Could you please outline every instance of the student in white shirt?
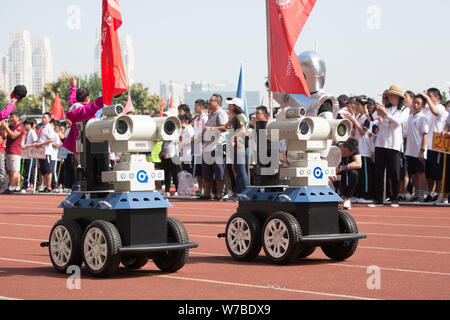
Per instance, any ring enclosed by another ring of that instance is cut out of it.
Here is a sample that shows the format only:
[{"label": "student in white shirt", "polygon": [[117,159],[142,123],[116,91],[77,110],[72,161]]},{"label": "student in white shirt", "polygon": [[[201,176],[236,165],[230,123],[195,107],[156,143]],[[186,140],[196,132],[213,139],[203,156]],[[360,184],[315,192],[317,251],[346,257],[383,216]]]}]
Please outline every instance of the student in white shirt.
[{"label": "student in white shirt", "polygon": [[53,118],[50,122],[50,123],[53,128],[54,132],[54,136],[52,144],[51,155],[51,160],[54,164],[53,165],[52,186],[52,190],[58,187],[56,179],[58,178],[59,181],[59,177],[57,177],[57,169],[59,164],[58,161],[58,151],[61,145],[61,140],[60,135],[64,136],[62,132],[61,135],[59,129],[58,125],[58,121],[54,119]]},{"label": "student in white shirt", "polygon": [[54,161],[51,160],[51,156],[53,147],[52,144],[54,140],[55,132],[50,122],[51,118],[51,114],[47,112],[48,113],[44,113],[42,120],[43,127],[39,130],[38,139],[37,143],[36,143],[31,146],[38,148],[44,147],[45,149],[46,159],[39,159],[40,179],[40,186],[39,191],[48,192],[52,192],[51,184],[52,182],[52,177],[54,169]]},{"label": "student in white shirt", "polygon": [[202,148],[203,140],[202,138],[204,129],[208,120],[208,106],[205,100],[200,99],[195,101],[195,105],[194,109],[196,114],[193,120],[194,137],[193,140],[193,154],[194,162],[193,175],[196,177],[198,185],[198,195],[203,194],[203,185],[202,162]]},{"label": "student in white shirt", "polygon": [[360,198],[359,200],[367,200],[371,199],[373,195],[372,180],[374,175],[373,170],[373,165],[371,159],[371,143],[372,129],[371,120],[369,116],[367,107],[369,103],[376,103],[372,100],[365,96],[359,96],[355,98],[354,108],[355,114],[347,114],[342,117],[349,119],[353,124],[352,136],[358,141],[358,148],[361,156],[362,166],[360,170],[359,168],[358,183],[355,192],[355,197]]},{"label": "student in white shirt", "polygon": [[[36,159],[24,159],[24,167],[22,187],[21,192],[24,193],[27,191],[29,183],[34,184],[35,164]],[[22,148],[26,149],[38,141],[38,138],[35,129],[36,122],[32,119],[28,119],[24,121],[24,125],[26,133],[24,137],[24,142]]]},{"label": "student in white shirt", "polygon": [[[447,153],[446,157],[447,161],[445,179],[444,192],[442,202],[446,204],[448,204],[450,189],[450,166],[449,161],[450,163],[450,157]],[[450,139],[450,112],[447,118],[446,127],[442,133],[442,137]],[[449,102],[445,105],[448,106],[450,102]]]},{"label": "student in white shirt", "polygon": [[182,130],[180,137],[180,150],[181,154],[180,159],[182,163],[182,170],[187,171],[192,174],[193,173],[192,156],[192,146],[191,142],[194,137],[194,130],[191,124],[192,120],[191,120],[190,116],[186,114],[179,116],[181,122]]},{"label": "student in white shirt", "polygon": [[422,111],[426,104],[426,100],[422,95],[417,95],[414,99],[414,101],[410,108],[412,113],[409,117],[404,129],[404,136],[407,140],[405,154],[407,161],[408,174],[413,178],[413,182],[415,189],[415,198],[419,198],[419,201],[424,201],[424,196],[427,184],[425,175],[427,143],[427,137],[429,129],[428,121],[423,112]]},{"label": "student in white shirt", "polygon": [[442,183],[443,163],[443,154],[444,153],[432,150],[434,132],[440,134],[444,129],[448,113],[445,108],[441,103],[442,97],[440,90],[435,88],[428,89],[426,94],[422,93],[427,101],[428,107],[424,109],[424,115],[427,117],[430,131],[429,132],[427,146],[428,149],[427,154],[427,160],[426,175],[428,183],[428,188],[429,194],[427,197],[426,201],[434,201],[438,200]]},{"label": "student in white shirt", "polygon": [[391,180],[392,189],[391,202],[391,207],[398,207],[398,199],[400,183],[400,160],[403,149],[403,127],[409,116],[409,108],[403,105],[404,97],[402,88],[393,84],[386,93],[390,103],[387,106],[377,105],[377,114],[381,117],[376,121],[379,126],[379,131],[375,145],[375,203],[368,206],[373,207],[378,207],[383,206],[384,176],[385,170],[387,170],[387,175]]}]

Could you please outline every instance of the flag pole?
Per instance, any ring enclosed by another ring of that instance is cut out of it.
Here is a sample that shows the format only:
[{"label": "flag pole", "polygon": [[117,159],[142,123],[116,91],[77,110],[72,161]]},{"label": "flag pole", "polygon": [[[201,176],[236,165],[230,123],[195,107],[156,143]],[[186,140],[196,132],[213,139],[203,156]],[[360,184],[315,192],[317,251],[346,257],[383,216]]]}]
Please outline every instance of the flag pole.
[{"label": "flag pole", "polygon": [[266,21],[267,43],[267,48],[268,70],[268,91],[269,107],[270,119],[273,119],[273,94],[271,90],[271,60],[270,56],[271,52],[271,46],[270,25],[270,0],[266,0]]}]

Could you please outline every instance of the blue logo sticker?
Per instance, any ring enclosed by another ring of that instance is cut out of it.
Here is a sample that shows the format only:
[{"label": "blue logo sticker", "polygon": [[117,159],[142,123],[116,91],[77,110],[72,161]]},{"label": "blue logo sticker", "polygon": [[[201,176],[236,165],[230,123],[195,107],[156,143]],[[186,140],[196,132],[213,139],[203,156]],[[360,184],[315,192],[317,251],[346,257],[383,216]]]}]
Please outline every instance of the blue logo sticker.
[{"label": "blue logo sticker", "polygon": [[323,170],[319,167],[317,167],[315,168],[313,173],[315,178],[318,179],[322,179],[324,174],[323,175]]},{"label": "blue logo sticker", "polygon": [[137,173],[137,178],[138,182],[143,183],[147,183],[149,178],[148,177],[147,173],[145,172],[147,171],[142,170]]}]

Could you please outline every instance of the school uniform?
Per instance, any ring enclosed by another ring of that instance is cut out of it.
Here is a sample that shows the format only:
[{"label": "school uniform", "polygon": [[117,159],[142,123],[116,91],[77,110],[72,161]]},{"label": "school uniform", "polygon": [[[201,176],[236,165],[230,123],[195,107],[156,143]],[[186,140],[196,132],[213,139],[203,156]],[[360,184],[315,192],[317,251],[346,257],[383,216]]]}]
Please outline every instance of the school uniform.
[{"label": "school uniform", "polygon": [[424,153],[425,160],[421,161],[419,160],[419,156],[421,151],[423,136],[429,133],[429,126],[428,121],[426,117],[422,111],[418,113],[410,115],[409,119],[405,126],[404,133],[407,137],[407,140],[405,154],[407,161],[408,174],[411,176],[417,173],[421,173],[425,172],[426,164],[426,156],[427,152],[426,147]]},{"label": "school uniform", "polygon": [[446,123],[448,113],[443,105],[436,106],[439,115],[434,115],[429,107],[427,107],[423,110],[424,116],[428,119],[429,127],[429,132],[427,144],[427,154],[426,175],[427,179],[430,179],[438,181],[442,180],[443,166],[443,154],[444,153],[432,150],[433,138],[433,133],[440,133],[444,130]]},{"label": "school uniform", "polygon": [[387,171],[387,177],[391,179],[392,189],[391,201],[397,202],[400,185],[400,163],[401,155],[403,151],[403,127],[408,119],[410,110],[405,106],[400,108],[394,106],[386,108],[387,115],[374,122],[379,126],[379,132],[375,144],[375,199],[377,203],[382,203],[384,196],[384,175],[386,169]]},{"label": "school uniform", "polygon": [[[34,184],[35,167],[35,163],[36,159],[25,159],[24,162],[23,181],[22,185],[22,189],[23,189],[27,190],[28,186],[29,181],[30,183]],[[26,133],[24,140],[24,144],[28,146],[33,144],[37,142],[38,140],[37,133],[32,129]]]},{"label": "school uniform", "polygon": [[359,152],[361,156],[362,166],[358,171],[359,172],[358,183],[355,192],[355,197],[360,198],[367,199],[371,199],[373,196],[374,188],[373,184],[374,168],[371,158],[372,158],[371,146],[372,140],[370,136],[372,129],[372,124],[368,115],[365,114],[356,116],[357,123],[366,130],[365,134],[361,134],[361,133],[358,129],[354,128],[354,137],[358,142],[358,146]]}]

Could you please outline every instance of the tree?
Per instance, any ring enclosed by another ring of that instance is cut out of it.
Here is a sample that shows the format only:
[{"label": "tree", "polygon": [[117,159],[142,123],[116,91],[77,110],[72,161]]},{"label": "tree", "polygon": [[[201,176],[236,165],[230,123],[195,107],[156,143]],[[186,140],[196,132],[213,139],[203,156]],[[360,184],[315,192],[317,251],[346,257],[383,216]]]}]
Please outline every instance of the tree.
[{"label": "tree", "polygon": [[[62,72],[56,81],[46,84],[41,94],[37,97],[29,95],[20,102],[16,108],[21,115],[41,114],[42,106],[42,100],[45,99],[45,111],[50,112],[57,93],[59,94],[64,110],[68,110],[70,99],[70,75]],[[128,88],[130,90],[113,99],[113,104],[122,104],[124,107],[127,102],[129,93],[130,94],[136,114],[144,114],[153,115],[159,113],[162,102],[160,95],[150,95],[147,87],[140,83],[135,83]],[[79,76],[74,76],[77,81],[77,88],[84,87],[89,89],[91,101],[97,98],[100,94],[102,90],[102,81],[100,75],[94,74]],[[9,101],[6,93],[0,93],[0,103],[6,105]]]},{"label": "tree", "polygon": [[129,91],[116,98],[113,99],[113,104],[122,104],[124,107],[128,100],[128,96],[131,95],[131,98],[136,114],[154,115],[158,112],[161,104],[161,97],[158,95],[150,95],[147,87],[140,83],[135,83],[129,87]]},{"label": "tree", "polygon": [[8,104],[8,99],[6,93],[0,90],[0,107],[1,109],[5,108]]}]

